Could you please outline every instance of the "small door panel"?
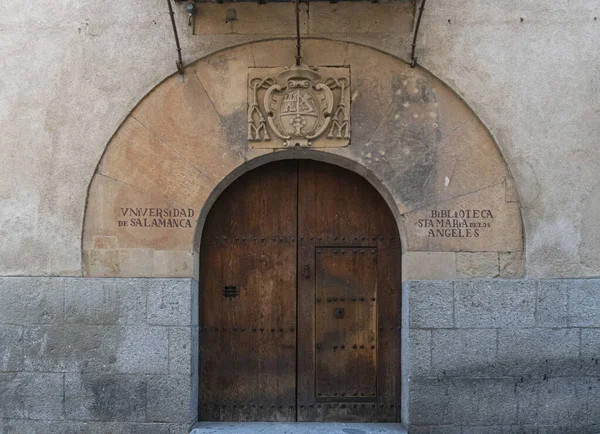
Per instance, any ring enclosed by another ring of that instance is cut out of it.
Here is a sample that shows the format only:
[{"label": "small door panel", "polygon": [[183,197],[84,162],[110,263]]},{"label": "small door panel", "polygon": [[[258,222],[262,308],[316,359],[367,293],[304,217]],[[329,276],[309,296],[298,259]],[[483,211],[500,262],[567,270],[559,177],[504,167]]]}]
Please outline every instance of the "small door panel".
[{"label": "small door panel", "polygon": [[315,365],[317,399],[376,401],[377,390],[376,385],[377,373],[377,311],[376,304],[377,282],[377,250],[373,248],[316,248],[316,354]]}]

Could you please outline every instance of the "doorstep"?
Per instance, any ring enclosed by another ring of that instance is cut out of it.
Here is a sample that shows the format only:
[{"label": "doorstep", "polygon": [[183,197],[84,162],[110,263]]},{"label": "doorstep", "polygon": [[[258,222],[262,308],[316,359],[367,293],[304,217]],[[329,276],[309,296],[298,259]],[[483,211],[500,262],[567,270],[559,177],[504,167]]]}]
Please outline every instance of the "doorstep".
[{"label": "doorstep", "polygon": [[191,434],[407,434],[406,430],[401,424],[393,423],[334,423],[304,422],[294,423],[260,422],[198,422],[192,428]]}]

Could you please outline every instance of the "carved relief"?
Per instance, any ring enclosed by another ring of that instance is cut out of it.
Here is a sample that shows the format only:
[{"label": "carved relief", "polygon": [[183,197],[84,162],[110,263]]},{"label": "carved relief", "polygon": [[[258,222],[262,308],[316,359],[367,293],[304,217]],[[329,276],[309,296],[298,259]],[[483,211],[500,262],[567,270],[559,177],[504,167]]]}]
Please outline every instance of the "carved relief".
[{"label": "carved relief", "polygon": [[324,147],[339,147],[348,145],[350,140],[350,72],[348,67],[330,67],[310,68],[304,65],[287,68],[249,68],[248,86],[248,145],[253,148]]}]

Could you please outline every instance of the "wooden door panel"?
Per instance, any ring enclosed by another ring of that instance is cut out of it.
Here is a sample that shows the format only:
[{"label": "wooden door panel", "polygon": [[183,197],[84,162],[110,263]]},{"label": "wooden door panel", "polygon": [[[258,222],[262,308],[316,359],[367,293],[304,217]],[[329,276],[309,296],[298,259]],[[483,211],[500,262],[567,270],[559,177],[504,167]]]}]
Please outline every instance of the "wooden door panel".
[{"label": "wooden door panel", "polygon": [[[399,420],[400,387],[400,316],[401,307],[400,240],[394,217],[384,200],[374,188],[361,177],[342,168],[313,161],[300,161],[298,191],[298,269],[308,265],[314,272],[308,277],[303,276],[298,278],[298,421],[368,421],[393,422]],[[342,250],[363,249],[372,259],[354,262],[342,261],[336,266],[319,259],[318,249],[330,253],[332,247],[338,247],[338,256]],[[345,291],[352,291],[351,287],[370,288],[364,292],[365,306],[368,299],[369,308],[353,311]],[[322,296],[325,274],[337,276],[338,293],[337,302],[327,302],[327,296]],[[356,322],[348,325],[349,331],[335,325],[332,308],[344,307]],[[354,360],[340,352],[348,350],[348,344],[339,342],[350,340],[350,336],[355,337],[358,352]],[[331,347],[326,349],[321,341],[328,342]],[[339,298],[346,298],[342,305]]]},{"label": "wooden door panel", "polygon": [[297,166],[295,162],[287,162],[248,173],[229,187],[216,202],[207,219],[201,244],[200,301],[200,374],[200,417],[205,420],[248,421],[295,421],[296,380],[296,262]]},{"label": "wooden door panel", "polygon": [[[336,166],[307,160],[270,163],[244,175],[223,192],[208,215],[201,241],[199,288],[200,292],[200,374],[199,412],[201,420],[255,421],[398,421],[400,399],[400,241],[393,216],[383,199],[371,185],[359,176]],[[335,318],[335,308],[344,310],[344,318]]]},{"label": "wooden door panel", "polygon": [[377,291],[377,253],[375,248],[339,248],[317,248],[316,285],[316,357],[315,361],[316,393],[318,399],[332,398],[341,400],[348,399],[376,401],[376,391],[377,367],[376,361],[377,323],[376,295]]}]

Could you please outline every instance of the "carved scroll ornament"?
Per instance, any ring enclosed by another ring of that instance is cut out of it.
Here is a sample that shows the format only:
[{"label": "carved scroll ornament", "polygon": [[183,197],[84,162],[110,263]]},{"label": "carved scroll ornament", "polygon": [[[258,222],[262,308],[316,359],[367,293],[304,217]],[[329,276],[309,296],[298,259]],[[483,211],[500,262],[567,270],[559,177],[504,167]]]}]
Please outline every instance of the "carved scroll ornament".
[{"label": "carved scroll ornament", "polygon": [[348,145],[350,140],[350,80],[349,67],[332,67],[310,68],[304,65],[287,68],[250,68],[248,82],[249,86],[248,105],[248,136],[249,146],[255,148],[324,147],[336,147]]}]

